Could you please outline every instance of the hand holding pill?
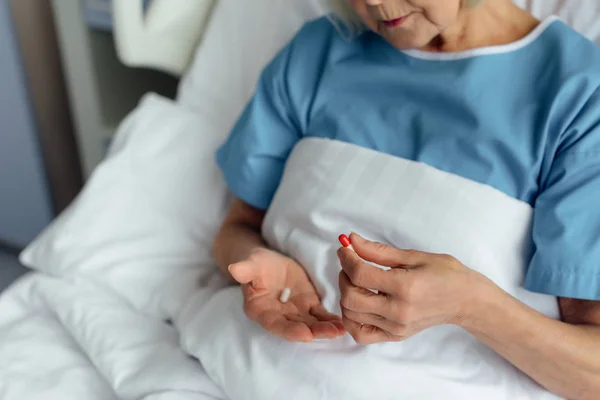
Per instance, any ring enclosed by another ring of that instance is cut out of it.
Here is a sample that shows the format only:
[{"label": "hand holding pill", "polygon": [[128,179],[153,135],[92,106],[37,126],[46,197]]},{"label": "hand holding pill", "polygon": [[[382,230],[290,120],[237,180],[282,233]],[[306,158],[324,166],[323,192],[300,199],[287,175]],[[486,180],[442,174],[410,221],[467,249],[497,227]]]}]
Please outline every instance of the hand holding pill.
[{"label": "hand holding pill", "polygon": [[303,267],[292,259],[274,251],[266,249],[255,250],[245,261],[230,265],[229,271],[235,280],[241,284],[244,295],[244,310],[249,319],[259,324],[265,329],[271,333],[293,342],[309,342],[315,339],[335,338],[346,333],[340,317],[327,312],[321,303],[318,295]]},{"label": "hand holding pill", "polygon": [[[471,305],[475,303],[476,288],[488,286],[489,281],[482,275],[470,269],[451,256],[410,250],[404,250],[367,240],[355,234],[351,234],[353,251],[348,251],[350,243],[347,237],[340,237],[340,241],[344,247],[338,253],[342,268],[338,278],[341,295],[340,304],[344,325],[350,334],[360,344],[401,341],[437,325],[452,324],[459,324],[469,319]],[[372,267],[372,263],[387,267],[387,270]]]}]

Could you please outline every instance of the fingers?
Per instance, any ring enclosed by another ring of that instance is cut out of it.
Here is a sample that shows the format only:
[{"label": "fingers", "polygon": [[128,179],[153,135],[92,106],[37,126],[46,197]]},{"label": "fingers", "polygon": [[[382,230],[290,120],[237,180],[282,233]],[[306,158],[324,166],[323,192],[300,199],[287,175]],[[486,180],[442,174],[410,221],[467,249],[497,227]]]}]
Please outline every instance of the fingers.
[{"label": "fingers", "polygon": [[347,333],[341,321],[341,319],[337,321],[320,321],[309,316],[295,315],[290,316],[286,316],[287,320],[303,324],[308,327],[308,328],[312,334],[313,338],[322,339],[326,338],[328,339],[332,339]]},{"label": "fingers", "polygon": [[309,327],[315,338],[325,338],[332,339],[344,334],[346,331],[341,321],[333,322],[328,322],[316,320],[308,321],[307,324]]},{"label": "fingers", "polygon": [[339,318],[335,321],[323,321],[307,315],[285,315],[275,311],[262,314],[257,321],[262,327],[271,333],[289,341],[296,342],[310,342],[316,338],[325,338],[332,339],[344,334],[346,331],[344,326]]},{"label": "fingers", "polygon": [[231,265],[228,267],[228,271],[237,282],[243,285],[248,284],[255,281],[259,278],[259,271],[255,264],[251,262],[245,260]]},{"label": "fingers", "polygon": [[348,318],[343,316],[342,321],[348,332],[359,345],[367,345],[384,342],[395,342],[402,341],[404,338],[395,336],[375,326],[358,323]]},{"label": "fingers", "polygon": [[[345,271],[341,271],[339,275],[339,286],[341,294],[341,303],[344,308],[357,312],[366,313],[371,313],[376,311],[381,314],[386,312],[390,306],[385,294],[377,294],[356,285],[352,281]],[[368,267],[375,269],[374,267]]]},{"label": "fingers", "polygon": [[416,267],[423,264],[431,254],[412,250],[402,250],[383,244],[366,240],[356,233],[352,233],[350,237],[353,246],[357,254],[364,260],[388,267],[395,268],[401,267],[406,268]]},{"label": "fingers", "polygon": [[[313,311],[309,314],[298,314],[286,315],[286,318],[292,321],[305,323],[311,330],[315,338],[327,338],[331,339],[337,337],[346,333],[345,329],[341,321],[341,318],[327,312],[324,310]],[[318,306],[317,308],[322,308],[322,306]]]},{"label": "fingers", "polygon": [[354,286],[376,290],[387,293],[394,288],[390,284],[390,280],[391,276],[389,272],[368,264],[363,261],[356,253],[348,249],[342,248],[338,251],[338,256],[340,260],[342,268]]},{"label": "fingers", "polygon": [[270,311],[262,314],[257,321],[265,330],[286,340],[294,342],[310,342],[314,339],[314,334],[306,323],[298,321],[294,321],[287,319],[282,313],[275,311]]},{"label": "fingers", "polygon": [[342,305],[342,315],[348,319],[359,324],[371,326],[378,328],[395,336],[403,337],[406,331],[405,327],[398,323],[376,314],[368,313],[360,313],[346,309]]},{"label": "fingers", "polygon": [[316,306],[311,307],[310,314],[318,320],[328,322],[334,325],[338,331],[340,335],[345,333],[345,328],[342,322],[340,317],[325,310],[325,308],[320,304]]},{"label": "fingers", "polygon": [[338,316],[329,312],[328,312],[321,304],[313,306],[310,310],[310,314],[319,320],[324,321],[339,321],[341,318]]},{"label": "fingers", "polygon": [[256,322],[269,332],[291,342],[310,342],[316,338],[328,338],[332,339],[347,333],[339,317],[326,311],[322,305],[318,304],[304,308],[304,307],[297,308],[298,305],[292,302],[284,305],[280,304],[275,297],[261,296],[249,301],[245,301],[244,310],[249,319]]},{"label": "fingers", "polygon": [[[314,338],[334,338],[340,335],[340,331],[333,322],[321,321],[311,316],[297,314],[299,315],[287,315],[285,316],[288,320],[304,324],[309,328],[312,333]],[[345,327],[344,329],[342,325],[343,332],[345,332]]]}]

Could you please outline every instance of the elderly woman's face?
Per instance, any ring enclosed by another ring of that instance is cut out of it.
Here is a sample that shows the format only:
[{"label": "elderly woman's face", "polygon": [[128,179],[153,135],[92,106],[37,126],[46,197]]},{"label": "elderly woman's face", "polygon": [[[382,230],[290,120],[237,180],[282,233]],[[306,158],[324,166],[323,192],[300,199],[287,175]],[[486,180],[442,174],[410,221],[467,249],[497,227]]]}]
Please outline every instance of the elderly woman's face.
[{"label": "elderly woman's face", "polygon": [[412,49],[425,47],[441,33],[456,22],[462,2],[461,0],[348,0],[363,22],[369,28],[379,34],[395,47],[401,49]]}]

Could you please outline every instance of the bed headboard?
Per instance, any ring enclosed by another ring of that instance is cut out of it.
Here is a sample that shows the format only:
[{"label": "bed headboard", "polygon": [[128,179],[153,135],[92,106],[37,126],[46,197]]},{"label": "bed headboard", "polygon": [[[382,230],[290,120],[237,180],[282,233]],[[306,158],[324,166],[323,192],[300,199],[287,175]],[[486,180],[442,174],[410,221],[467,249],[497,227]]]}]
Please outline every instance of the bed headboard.
[{"label": "bed headboard", "polygon": [[184,73],[192,59],[205,27],[215,0],[152,0],[148,7],[144,7],[145,0],[112,0],[115,43],[120,60],[126,65],[133,67],[143,67],[160,70],[179,77]]}]

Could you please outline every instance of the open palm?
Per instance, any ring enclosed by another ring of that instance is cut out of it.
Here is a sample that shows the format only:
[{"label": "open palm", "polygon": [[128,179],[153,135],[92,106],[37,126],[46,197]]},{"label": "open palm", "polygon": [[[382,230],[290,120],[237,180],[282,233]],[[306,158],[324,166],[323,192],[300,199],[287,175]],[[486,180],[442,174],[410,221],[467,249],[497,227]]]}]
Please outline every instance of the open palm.
[{"label": "open palm", "polygon": [[[269,332],[290,341],[310,342],[314,339],[323,338],[334,338],[342,335],[346,332],[339,317],[328,312],[324,308],[315,289],[303,267],[293,260],[274,251],[262,249],[252,253],[248,259],[230,266],[229,270],[234,279],[242,285],[245,302],[244,307],[246,315],[253,321],[258,323]],[[291,296],[288,302],[282,303],[279,299],[282,292],[286,288],[291,288]]]}]

